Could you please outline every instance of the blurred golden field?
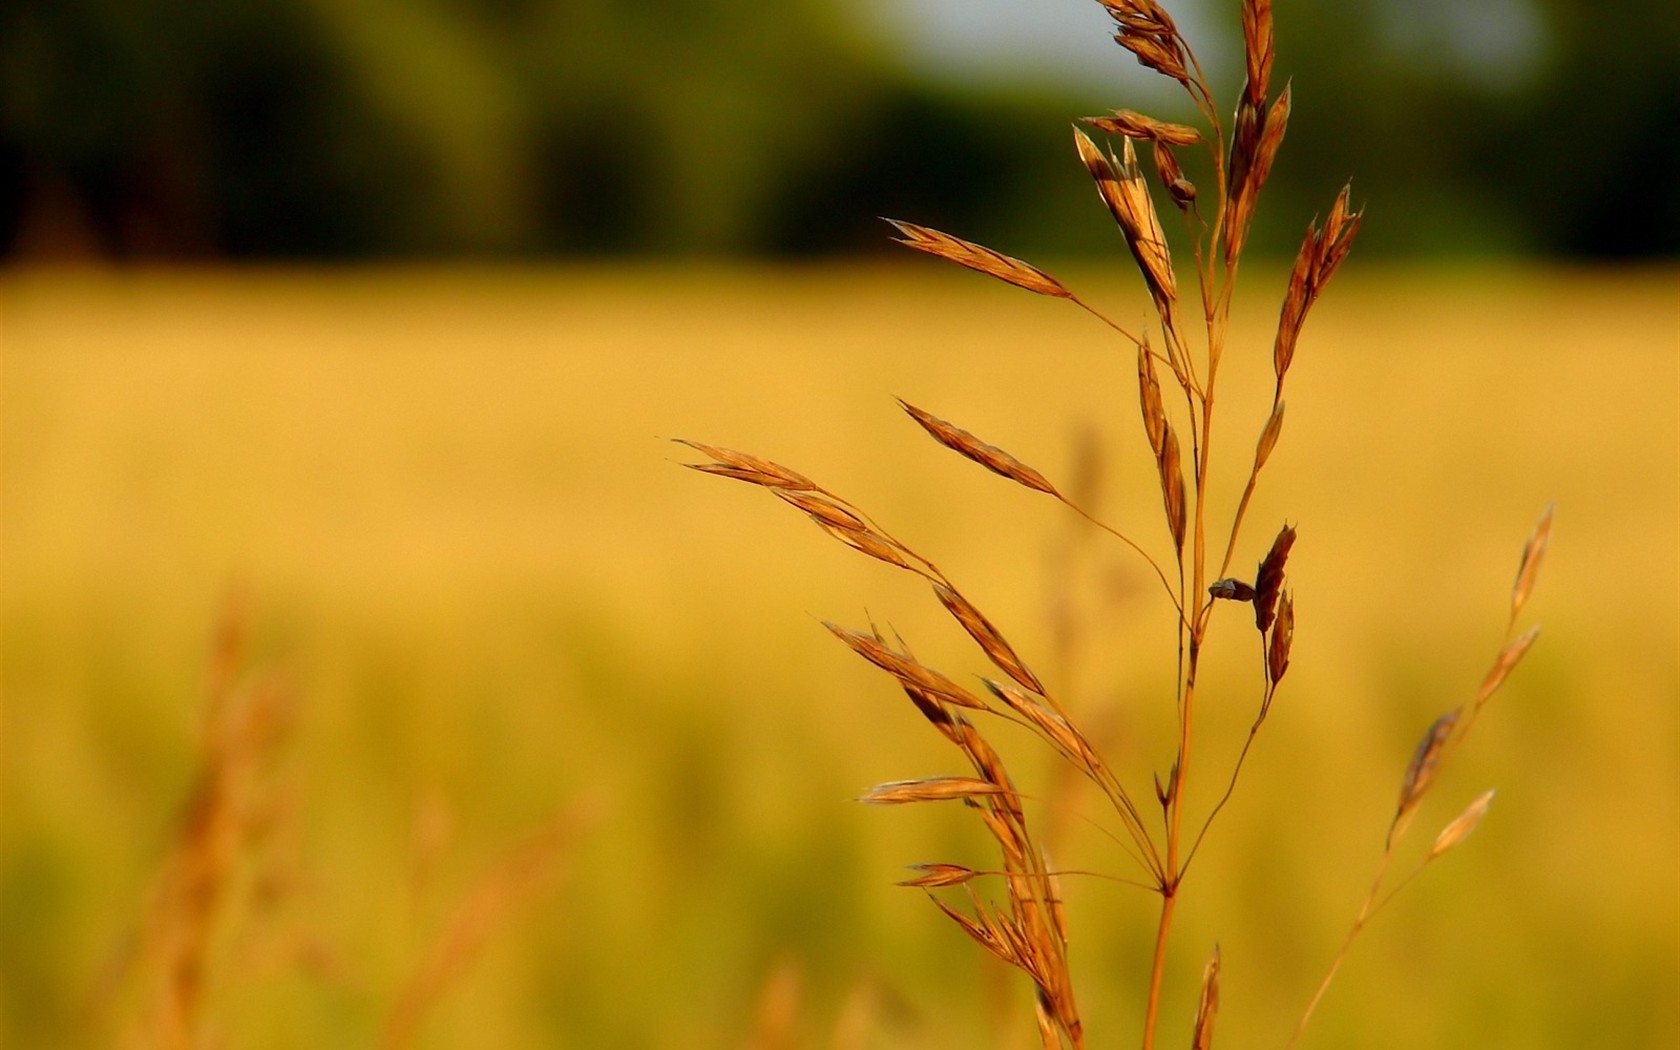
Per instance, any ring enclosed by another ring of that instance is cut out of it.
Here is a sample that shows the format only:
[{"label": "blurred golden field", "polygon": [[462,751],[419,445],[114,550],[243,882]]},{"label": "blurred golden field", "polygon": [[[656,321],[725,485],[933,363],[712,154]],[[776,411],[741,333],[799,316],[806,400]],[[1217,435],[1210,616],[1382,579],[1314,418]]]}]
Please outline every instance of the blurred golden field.
[{"label": "blurred golden field", "polygon": [[[763,493],[681,469],[680,436],[751,450],[816,476],[937,560],[1114,741],[1111,755],[1144,795],[1170,705],[1171,621],[1142,567],[1043,501],[940,450],[897,411],[898,395],[971,429],[1060,480],[1097,461],[1104,516],[1165,548],[1129,352],[1073,308],[930,265],[896,269],[9,273],[0,292],[0,1046],[144,1045],[156,985],[134,947],[192,788],[214,626],[231,601],[247,610],[246,674],[272,673],[297,705],[268,777],[263,841],[242,854],[216,926],[202,1002],[212,1046],[377,1046],[405,989],[505,859],[562,813],[582,822],[552,869],[509,899],[420,1020],[418,1045],[485,1047],[1025,1047],[1033,1045],[1028,995],[913,891],[891,886],[911,861],[985,861],[982,838],[958,810],[869,810],[848,800],[879,781],[954,771],[951,757],[889,682],[833,643],[818,621],[889,623],[950,674],[983,667],[915,581],[845,550]],[[1364,935],[1309,1031],[1305,1046],[1521,1048],[1680,1045],[1680,275],[1673,271],[1387,270],[1353,266],[1313,314],[1290,378],[1288,422],[1235,561],[1249,567],[1282,521],[1297,523],[1295,662],[1255,754],[1185,890],[1169,968],[1163,1039],[1186,1040],[1202,963],[1215,940],[1225,959],[1220,1047],[1280,1047],[1363,895],[1408,754],[1427,722],[1471,694],[1498,646],[1519,547],[1547,501],[1558,505],[1550,555],[1529,612],[1546,630],[1449,768],[1413,832],[1420,847],[1476,792],[1501,790],[1484,827],[1407,889]],[[1082,1002],[1094,1044],[1126,1045],[1137,1035],[1155,901],[1127,887],[1086,880],[1069,885]],[[1280,273],[1253,273],[1226,366],[1217,454],[1244,470],[1266,407]],[[1247,636],[1231,631],[1207,701],[1206,769],[1227,768],[1253,711]],[[1077,268],[1063,277],[1123,319],[1143,316],[1127,273]],[[1125,857],[1074,821],[1063,863],[1124,873]],[[1023,771],[1050,770],[1025,747],[1010,754]]]}]

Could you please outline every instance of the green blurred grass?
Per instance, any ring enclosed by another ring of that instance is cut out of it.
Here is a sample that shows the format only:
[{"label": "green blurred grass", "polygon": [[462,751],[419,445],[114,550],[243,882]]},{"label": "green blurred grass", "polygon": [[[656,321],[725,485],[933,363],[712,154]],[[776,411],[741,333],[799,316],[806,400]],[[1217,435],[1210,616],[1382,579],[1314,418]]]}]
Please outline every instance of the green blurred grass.
[{"label": "green blurred grass", "polygon": [[[835,545],[761,494],[680,470],[676,436],[748,448],[802,469],[870,509],[953,574],[1028,655],[1054,651],[1049,607],[1069,601],[1087,627],[1066,661],[1029,655],[1116,732],[1116,754],[1141,792],[1167,715],[1160,691],[1171,628],[1138,568],[1034,499],[938,450],[895,412],[902,395],[1065,479],[1081,440],[1094,440],[1112,479],[1101,498],[1111,518],[1150,537],[1158,504],[1139,438],[1129,356],[1063,305],[922,267],[901,270],[11,274],[0,281],[0,1040],[18,1048],[111,1041],[144,993],[131,989],[88,1017],[101,971],[136,922],[190,782],[211,624],[231,589],[253,609],[252,662],[280,670],[303,705],[281,775],[288,791],[285,906],[220,951],[212,1023],[234,1046],[369,1045],[410,969],[473,879],[556,810],[586,798],[598,813],[561,883],[503,929],[429,1020],[426,1045],[740,1046],[771,974],[790,964],[802,975],[801,1033],[822,1047],[844,1011],[871,1017],[869,1046],[1028,1046],[1024,996],[914,894],[887,885],[909,861],[985,858],[960,812],[867,812],[845,800],[877,781],[949,770],[951,759],[891,689],[828,640],[816,620],[891,622],[931,661],[963,673],[981,668],[919,588]],[[1319,1013],[1308,1046],[1659,1046],[1680,1039],[1675,885],[1680,613],[1680,350],[1673,273],[1365,271],[1340,279],[1309,325],[1291,382],[1289,422],[1236,563],[1251,563],[1281,519],[1298,523],[1296,660],[1265,737],[1186,891],[1163,1023],[1187,1027],[1202,959],[1217,939],[1226,957],[1221,1046],[1279,1046],[1361,896],[1406,756],[1424,724],[1471,692],[1496,647],[1519,544],[1546,501],[1559,504],[1552,553],[1531,609],[1547,630],[1419,817],[1419,842],[1484,786],[1501,788],[1491,819],[1374,925]],[[1142,894],[1093,882],[1072,887],[1077,959],[1093,1038],[1133,1038],[1153,914]],[[1224,455],[1239,468],[1261,420],[1278,274],[1258,274],[1226,370]],[[1245,663],[1213,666],[1206,769],[1234,754],[1253,704]],[[1142,314],[1124,273],[1064,274],[1125,317]],[[1075,832],[1064,865],[1122,865],[1095,835]],[[425,875],[415,826],[441,813],[439,859]],[[992,1038],[1002,1016],[1023,1038]]]}]

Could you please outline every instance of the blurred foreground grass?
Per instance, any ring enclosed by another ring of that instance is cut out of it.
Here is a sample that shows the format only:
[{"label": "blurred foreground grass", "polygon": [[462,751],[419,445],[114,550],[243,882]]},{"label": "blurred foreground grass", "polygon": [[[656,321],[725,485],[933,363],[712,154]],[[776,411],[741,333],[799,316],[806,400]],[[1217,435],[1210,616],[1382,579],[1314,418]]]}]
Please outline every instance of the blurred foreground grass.
[{"label": "blurred foreground grass", "polygon": [[[1029,1046],[1026,997],[914,893],[887,885],[911,861],[985,859],[959,812],[865,811],[845,800],[878,781],[948,771],[949,758],[893,689],[826,637],[816,620],[887,621],[949,671],[981,670],[922,590],[838,546],[761,494],[678,469],[677,436],[750,449],[806,471],[869,509],[953,574],[1026,653],[1115,730],[1115,754],[1145,793],[1170,626],[1140,568],[1037,501],[931,445],[892,405],[899,395],[970,428],[1059,479],[1094,457],[1111,479],[1098,498],[1112,520],[1150,532],[1157,502],[1136,416],[1132,358],[1072,309],[921,266],[900,271],[7,275],[0,288],[0,1042],[12,1048],[110,1044],[133,1030],[151,991],[122,965],[191,785],[211,632],[231,593],[250,609],[250,665],[274,670],[300,705],[278,769],[266,896],[232,908],[216,939],[206,1001],[211,1031],[238,1047],[373,1046],[402,988],[480,875],[558,813],[582,802],[592,816],[549,888],[518,908],[423,1021],[425,1046],[737,1047],[762,1013],[790,1012],[799,1046]],[[1484,786],[1502,791],[1486,826],[1415,884],[1369,931],[1315,1021],[1307,1046],[1653,1047],[1680,1042],[1680,839],[1680,314],[1674,273],[1399,272],[1356,272],[1339,281],[1309,325],[1291,380],[1289,422],[1236,564],[1251,565],[1282,519],[1297,523],[1295,665],[1261,743],[1186,892],[1163,1023],[1185,1028],[1209,943],[1225,952],[1221,1047],[1280,1046],[1362,895],[1406,758],[1424,724],[1471,692],[1495,650],[1520,543],[1547,500],[1559,505],[1551,555],[1531,609],[1547,631],[1449,771],[1416,833],[1423,841]],[[1138,892],[1091,881],[1070,891],[1092,1037],[1124,1044],[1136,1031],[1153,909]],[[1261,420],[1279,274],[1250,276],[1253,308],[1227,363],[1226,457],[1241,467]],[[1254,701],[1233,669],[1223,726],[1209,746],[1235,752]],[[1075,824],[1064,865],[1123,870],[1124,858]],[[1124,276],[1063,274],[1100,301]]]}]

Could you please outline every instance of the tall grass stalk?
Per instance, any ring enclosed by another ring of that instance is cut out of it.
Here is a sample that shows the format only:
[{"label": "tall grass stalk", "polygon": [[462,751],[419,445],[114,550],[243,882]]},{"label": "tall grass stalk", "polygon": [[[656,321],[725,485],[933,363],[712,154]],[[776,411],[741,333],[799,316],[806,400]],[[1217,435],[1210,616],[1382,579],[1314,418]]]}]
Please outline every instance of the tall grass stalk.
[{"label": "tall grass stalk", "polygon": [[[986,718],[1026,726],[1102,794],[1135,870],[1115,877],[1147,887],[1159,901],[1154,937],[1142,955],[1149,975],[1140,1019],[1143,1050],[1155,1045],[1175,916],[1198,849],[1232,794],[1290,666],[1296,607],[1287,569],[1297,530],[1283,523],[1247,578],[1232,574],[1251,501],[1284,430],[1286,388],[1305,320],[1351,250],[1363,216],[1346,186],[1307,227],[1289,275],[1271,350],[1275,382],[1259,433],[1238,449],[1250,464],[1230,520],[1213,520],[1210,463],[1229,439],[1215,424],[1220,375],[1240,268],[1257,204],[1291,118],[1291,88],[1272,91],[1273,23],[1270,0],[1242,0],[1245,80],[1228,123],[1192,48],[1156,0],[1098,0],[1113,18],[1116,42],[1147,68],[1179,84],[1200,117],[1195,124],[1170,123],[1127,109],[1081,120],[1073,135],[1077,154],[1122,236],[1152,307],[1153,323],[1136,332],[1117,323],[1041,268],[935,229],[891,219],[902,244],[1043,296],[1063,299],[1092,316],[1135,355],[1141,425],[1160,488],[1162,537],[1111,525],[1071,498],[1043,473],[975,435],[908,402],[901,407],[932,438],[969,460],[1088,519],[1129,550],[1154,579],[1176,624],[1176,672],[1162,700],[1174,709],[1176,744],[1158,759],[1152,798],[1133,794],[1078,721],[992,622],[935,563],[903,543],[864,510],[799,472],[754,455],[698,442],[682,442],[709,459],[691,467],[764,488],[861,554],[921,577],[999,673],[972,688],[919,661],[901,638],[828,624],[838,641],[893,677],[922,715],[966,759],[966,773],[881,784],[862,797],[877,805],[958,801],[982,822],[999,850],[999,867],[986,871],[949,863],[922,863],[905,885],[918,887],[980,947],[1023,973],[1033,987],[1038,1028],[1045,1050],[1086,1045],[1072,972],[1060,872],[1051,865],[1019,789],[985,732]],[[1482,707],[1533,642],[1535,630],[1514,634],[1549,535],[1549,509],[1523,552],[1505,645],[1471,704],[1442,716],[1428,729],[1408,767],[1371,890],[1288,1042],[1293,1046],[1360,932],[1399,887],[1388,880],[1397,845],[1441,764],[1469,731]],[[1239,755],[1228,769],[1203,765],[1196,746],[1203,663],[1219,606],[1247,607],[1259,638],[1252,721]],[[1218,948],[1203,971],[1191,1045],[1211,1047],[1219,997]],[[1419,869],[1466,837],[1486,812],[1492,792],[1483,794],[1441,832]],[[1196,777],[1222,786],[1216,804],[1193,813],[1184,801]],[[1177,212],[1179,264],[1164,229],[1158,198]],[[1202,154],[1212,185],[1193,185],[1180,161]],[[983,880],[1001,885],[1002,904],[976,891]],[[1181,270],[1193,277],[1193,291],[1180,288]]]}]

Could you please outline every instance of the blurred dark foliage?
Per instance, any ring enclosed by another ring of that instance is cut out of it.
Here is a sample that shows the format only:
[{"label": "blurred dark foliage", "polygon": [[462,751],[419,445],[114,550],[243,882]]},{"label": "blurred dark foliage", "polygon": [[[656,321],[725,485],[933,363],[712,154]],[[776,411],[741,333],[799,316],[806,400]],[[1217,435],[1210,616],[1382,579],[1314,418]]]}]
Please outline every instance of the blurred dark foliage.
[{"label": "blurred dark foliage", "polygon": [[[1115,246],[1069,145],[1068,118],[1137,99],[961,88],[918,77],[842,5],[828,0],[712,0],[679,6],[592,0],[9,0],[0,6],[0,245],[10,257],[341,260],[420,257],[809,254],[880,250],[887,238],[877,215],[912,218],[1014,252],[1082,252]],[[1256,237],[1261,248],[1286,253],[1348,175],[1371,207],[1361,249],[1399,253],[1524,253],[1611,258],[1680,254],[1680,7],[1671,0],[1623,0],[1607,6],[1528,0],[1545,38],[1524,76],[1488,77],[1471,61],[1443,62],[1429,40],[1394,47],[1395,0],[1296,0],[1279,8],[1280,74],[1296,78],[1296,110]]]}]

